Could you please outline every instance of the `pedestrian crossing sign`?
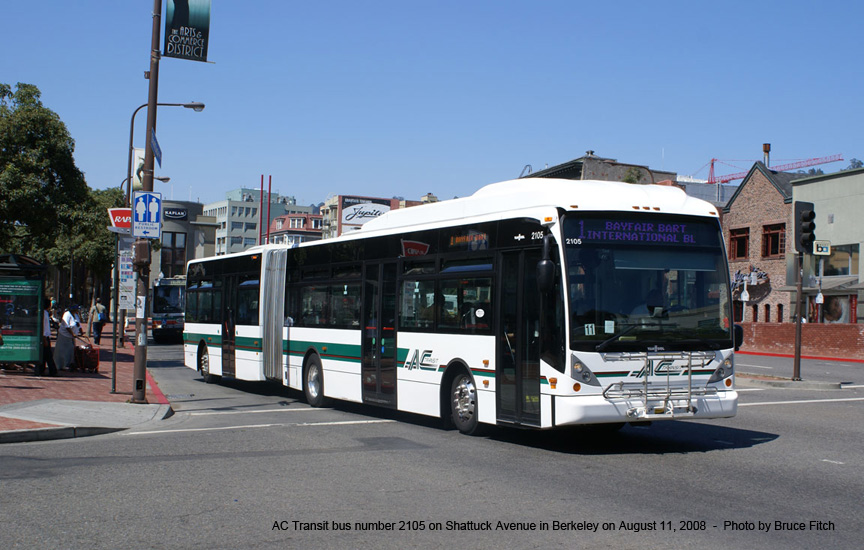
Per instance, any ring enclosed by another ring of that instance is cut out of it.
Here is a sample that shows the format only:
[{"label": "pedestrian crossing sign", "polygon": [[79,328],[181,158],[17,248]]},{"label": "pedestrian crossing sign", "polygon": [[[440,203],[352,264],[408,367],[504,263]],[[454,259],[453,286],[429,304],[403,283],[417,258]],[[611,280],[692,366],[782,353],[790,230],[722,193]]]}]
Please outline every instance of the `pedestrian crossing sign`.
[{"label": "pedestrian crossing sign", "polygon": [[132,236],[153,239],[161,239],[162,203],[162,197],[160,192],[133,192],[132,211]]}]

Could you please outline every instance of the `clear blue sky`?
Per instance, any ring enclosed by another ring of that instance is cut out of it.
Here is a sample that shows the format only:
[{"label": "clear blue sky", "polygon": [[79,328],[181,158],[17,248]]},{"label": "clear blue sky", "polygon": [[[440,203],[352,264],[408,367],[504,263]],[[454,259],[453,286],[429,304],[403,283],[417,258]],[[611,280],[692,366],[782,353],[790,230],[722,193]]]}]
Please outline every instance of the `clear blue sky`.
[{"label": "clear blue sky", "polygon": [[[485,184],[517,177],[527,163],[536,170],[576,158],[591,148],[600,156],[706,178],[709,159],[760,159],[762,142],[773,143],[772,163],[843,153],[847,162],[821,166],[827,172],[846,168],[851,157],[864,158],[861,29],[864,13],[861,2],[761,1],[682,2],[476,1],[245,1],[213,0],[208,64],[165,57],[160,63],[159,102],[203,101],[208,106],[201,114],[178,108],[161,108],[156,126],[164,160],[156,175],[171,177],[171,184],[156,184],[167,198],[217,201],[228,189],[259,186],[261,174],[272,175],[274,191],[296,196],[299,204],[317,203],[334,193],[417,198],[430,191],[443,199],[467,195]],[[147,99],[152,0],[4,1],[0,5],[0,83],[34,83],[42,92],[43,104],[58,113],[76,141],[75,160],[92,188],[116,187],[125,178],[130,116]],[[135,147],[143,147],[146,108],[136,118]],[[747,160],[716,167],[719,174],[748,169]]]}]

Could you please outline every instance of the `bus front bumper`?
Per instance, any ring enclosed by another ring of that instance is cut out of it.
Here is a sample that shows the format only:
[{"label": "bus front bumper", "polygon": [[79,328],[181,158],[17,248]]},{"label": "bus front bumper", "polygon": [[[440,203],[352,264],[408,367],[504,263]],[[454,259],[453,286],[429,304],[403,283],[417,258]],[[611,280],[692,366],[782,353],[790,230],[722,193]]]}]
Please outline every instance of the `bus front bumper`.
[{"label": "bus front bumper", "polygon": [[737,412],[738,394],[734,391],[721,391],[711,395],[689,396],[674,396],[666,398],[651,397],[647,399],[636,397],[607,398],[601,395],[591,396],[554,396],[555,415],[555,426],[623,422],[637,422],[691,418],[698,419],[723,418],[733,417]]}]

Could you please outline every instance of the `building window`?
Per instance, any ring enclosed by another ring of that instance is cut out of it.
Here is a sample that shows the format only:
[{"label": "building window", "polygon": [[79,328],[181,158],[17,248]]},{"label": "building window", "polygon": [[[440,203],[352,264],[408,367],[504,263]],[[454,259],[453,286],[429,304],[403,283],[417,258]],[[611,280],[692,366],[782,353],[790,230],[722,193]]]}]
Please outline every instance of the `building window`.
[{"label": "building window", "polygon": [[234,246],[238,245],[242,245],[243,241],[243,238],[239,236],[233,236],[231,237],[230,238],[230,245]]},{"label": "building window", "polygon": [[276,222],[277,229],[282,229],[283,227],[283,219],[277,219]]},{"label": "building window", "polygon": [[765,319],[764,317],[764,322],[770,322],[770,305],[765,303],[764,308],[764,313]]},{"label": "building window", "polygon": [[830,255],[825,263],[825,269],[824,273],[826,276],[843,275],[858,275],[859,251],[859,243],[852,245],[842,245],[832,246]]},{"label": "building window", "polygon": [[775,224],[763,226],[762,253],[762,258],[779,257],[785,253],[785,224]]},{"label": "building window", "polygon": [[242,230],[243,228],[243,222],[231,222],[231,230],[233,231],[238,230]]},{"label": "building window", "polygon": [[748,259],[749,237],[749,228],[730,229],[730,235],[729,258],[733,260],[738,259]]},{"label": "building window", "polygon": [[257,228],[257,224],[255,223],[248,223],[248,221],[245,225],[245,231],[255,231]]},{"label": "building window", "polygon": [[752,322],[756,323],[757,321],[758,323],[758,305],[753,305],[752,308]]},{"label": "building window", "polygon": [[248,247],[250,246],[254,246],[257,244],[257,240],[254,238],[245,238],[244,241],[244,246]]},{"label": "building window", "polygon": [[777,322],[782,324],[783,320],[783,305],[778,303],[777,308]]},{"label": "building window", "polygon": [[166,277],[172,277],[185,274],[186,256],[186,233],[163,232],[161,243],[161,262],[160,266],[162,274]]}]

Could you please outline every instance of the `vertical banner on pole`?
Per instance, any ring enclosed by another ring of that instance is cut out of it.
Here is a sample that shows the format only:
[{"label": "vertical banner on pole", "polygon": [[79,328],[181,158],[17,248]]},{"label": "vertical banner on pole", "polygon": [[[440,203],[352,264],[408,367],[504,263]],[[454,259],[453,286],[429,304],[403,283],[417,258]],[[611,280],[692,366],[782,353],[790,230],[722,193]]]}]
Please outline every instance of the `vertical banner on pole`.
[{"label": "vertical banner on pole", "polygon": [[206,62],[208,48],[211,4],[210,0],[168,0],[166,10],[164,48],[164,56],[197,61]]}]

